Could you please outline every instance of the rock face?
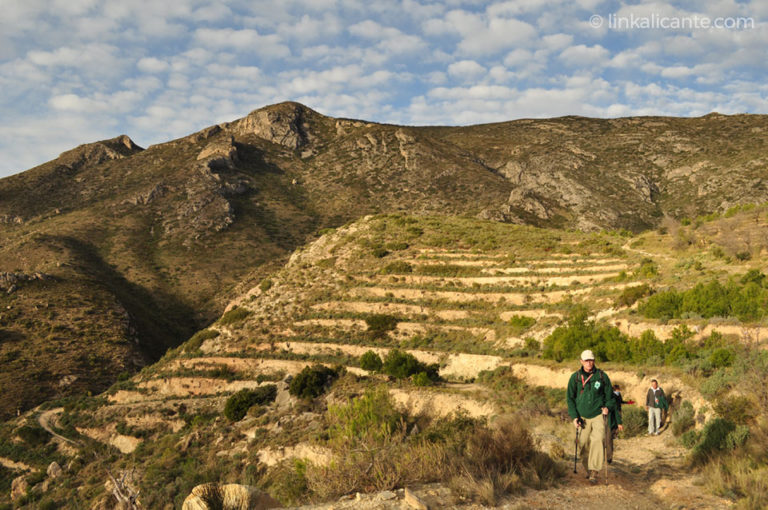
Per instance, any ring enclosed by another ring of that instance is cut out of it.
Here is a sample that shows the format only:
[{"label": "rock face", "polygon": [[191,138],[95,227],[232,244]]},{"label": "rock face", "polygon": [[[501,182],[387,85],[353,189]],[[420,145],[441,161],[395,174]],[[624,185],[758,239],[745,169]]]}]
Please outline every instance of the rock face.
[{"label": "rock face", "polygon": [[64,472],[58,463],[54,461],[48,467],[46,472],[49,478],[54,479],[58,478]]},{"label": "rock face", "polygon": [[23,475],[13,479],[11,487],[11,500],[15,501],[16,500],[26,495],[29,489],[29,485],[26,477],[27,476]]},{"label": "rock face", "polygon": [[204,484],[195,487],[183,503],[182,510],[211,510],[215,508],[220,508],[226,510],[265,510],[271,508],[281,508],[280,503],[267,494],[260,491],[254,487],[236,484]]},{"label": "rock face", "polygon": [[251,112],[248,116],[228,125],[229,129],[236,134],[253,134],[269,141],[294,150],[308,144],[309,140],[305,122],[304,107],[296,103],[283,103],[273,107],[261,109]]}]

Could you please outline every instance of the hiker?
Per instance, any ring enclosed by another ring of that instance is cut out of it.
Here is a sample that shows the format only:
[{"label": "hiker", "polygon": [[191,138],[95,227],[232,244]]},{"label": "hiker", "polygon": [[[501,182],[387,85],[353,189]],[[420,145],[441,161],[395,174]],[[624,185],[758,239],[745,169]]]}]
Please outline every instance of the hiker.
[{"label": "hiker", "polygon": [[659,387],[656,379],[651,380],[651,386],[648,391],[646,398],[646,408],[648,411],[648,435],[659,435],[661,426],[661,420],[662,410],[668,410],[668,404],[663,389]]},{"label": "hiker", "polygon": [[568,412],[577,430],[581,429],[579,443],[582,459],[582,463],[587,473],[590,483],[598,484],[598,471],[603,468],[605,458],[604,451],[606,436],[606,422],[611,411],[615,409],[615,403],[610,380],[605,372],[595,367],[595,356],[591,350],[586,350],[581,353],[581,361],[582,368],[571,375],[567,389],[567,398]]},{"label": "hiker", "polygon": [[613,456],[613,442],[617,437],[619,432],[623,431],[621,408],[622,404],[634,404],[634,400],[624,401],[621,393],[619,384],[613,384],[613,395],[615,404],[615,408],[609,413],[610,429],[611,427],[610,434],[607,435],[607,447],[606,445],[607,462],[612,464]]}]

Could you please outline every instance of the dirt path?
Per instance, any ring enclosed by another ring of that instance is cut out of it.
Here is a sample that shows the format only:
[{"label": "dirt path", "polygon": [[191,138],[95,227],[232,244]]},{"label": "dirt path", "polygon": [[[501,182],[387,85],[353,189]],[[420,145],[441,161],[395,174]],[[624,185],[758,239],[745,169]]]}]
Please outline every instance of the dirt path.
[{"label": "dirt path", "polygon": [[56,409],[47,410],[41,413],[38,418],[38,422],[41,427],[54,437],[59,440],[73,445],[78,445],[78,443],[74,441],[59,434],[53,430],[50,424],[51,418],[63,412],[65,408],[54,408]]}]

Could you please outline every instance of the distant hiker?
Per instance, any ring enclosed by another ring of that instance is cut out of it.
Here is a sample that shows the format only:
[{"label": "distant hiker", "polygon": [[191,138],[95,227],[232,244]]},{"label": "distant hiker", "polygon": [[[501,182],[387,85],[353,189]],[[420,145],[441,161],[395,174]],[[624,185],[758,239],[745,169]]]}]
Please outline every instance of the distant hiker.
[{"label": "distant hiker", "polygon": [[605,372],[595,367],[595,357],[591,350],[586,350],[581,353],[581,362],[582,368],[575,372],[570,378],[567,389],[567,398],[568,412],[573,421],[575,427],[583,429],[579,437],[579,444],[581,452],[583,466],[587,471],[590,482],[594,484],[598,483],[598,472],[603,466],[605,458],[606,434],[606,428],[605,421],[611,411],[615,409],[615,403],[610,380]]},{"label": "distant hiker", "polygon": [[613,388],[613,395],[615,404],[615,408],[611,411],[609,416],[610,420],[610,425],[611,431],[607,436],[608,440],[607,445],[607,461],[610,465],[613,459],[613,442],[617,437],[619,432],[623,430],[621,404],[634,404],[632,400],[624,401],[620,391],[620,385],[614,383]]},{"label": "distant hiker", "polygon": [[668,410],[668,404],[663,389],[658,386],[657,380],[653,379],[651,382],[651,386],[648,391],[646,398],[646,407],[648,411],[648,422],[649,420],[648,431],[648,435],[657,435],[660,433],[662,410]]}]

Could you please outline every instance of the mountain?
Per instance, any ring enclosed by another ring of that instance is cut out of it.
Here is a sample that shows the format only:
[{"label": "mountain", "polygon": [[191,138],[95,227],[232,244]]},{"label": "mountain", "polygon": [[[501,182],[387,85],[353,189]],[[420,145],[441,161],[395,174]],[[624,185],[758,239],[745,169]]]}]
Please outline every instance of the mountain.
[{"label": "mountain", "polygon": [[0,415],[5,417],[56,396],[102,391],[122,373],[128,376],[215,319],[233,297],[282,265],[293,250],[323,231],[370,214],[398,212],[468,216],[515,223],[564,228],[641,230],[659,225],[666,216],[679,219],[724,210],[738,204],[766,201],[766,116],[749,115],[726,116],[715,114],[693,119],[651,117],[606,120],[571,117],[460,127],[406,127],[327,117],[295,102],[259,108],[242,119],[208,128],[187,137],[141,149],[126,136],[80,146],[41,166],[0,181],[0,389],[7,396],[0,404]]}]

